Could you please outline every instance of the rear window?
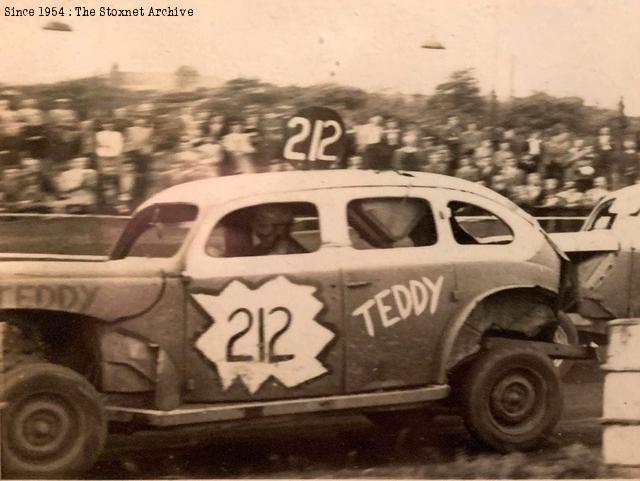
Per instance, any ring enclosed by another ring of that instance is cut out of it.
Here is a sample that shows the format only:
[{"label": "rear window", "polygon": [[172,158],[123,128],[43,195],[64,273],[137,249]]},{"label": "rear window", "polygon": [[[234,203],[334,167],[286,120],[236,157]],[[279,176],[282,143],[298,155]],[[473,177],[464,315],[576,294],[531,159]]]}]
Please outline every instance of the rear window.
[{"label": "rear window", "polygon": [[514,239],[513,231],[501,218],[486,209],[470,203],[459,201],[452,201],[447,204],[450,211],[450,224],[455,241],[459,244],[466,245],[480,245],[507,244],[511,243]]}]

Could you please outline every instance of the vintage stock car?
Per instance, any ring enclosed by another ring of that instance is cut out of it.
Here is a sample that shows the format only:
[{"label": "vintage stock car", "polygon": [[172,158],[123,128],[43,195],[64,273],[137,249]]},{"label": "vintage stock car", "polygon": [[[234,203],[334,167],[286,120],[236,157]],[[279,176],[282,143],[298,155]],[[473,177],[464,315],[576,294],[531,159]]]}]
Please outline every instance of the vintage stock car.
[{"label": "vintage stock car", "polygon": [[574,302],[564,307],[580,333],[582,342],[595,342],[601,345],[607,344],[607,323],[614,319],[640,316],[640,276],[637,269],[640,262],[639,252],[640,244],[640,185],[633,185],[608,194],[595,206],[578,232],[550,234],[553,239],[571,259],[573,273],[569,276],[575,292],[571,297]]},{"label": "vintage stock car", "polygon": [[562,402],[559,377],[551,359],[585,357],[585,348],[554,343],[559,323],[558,311],[565,286],[565,257],[532,218],[492,190],[455,178],[421,173],[336,170],[253,174],[198,181],[169,188],[146,201],[135,213],[106,261],[8,257],[0,263],[0,307],[3,322],[2,465],[5,475],[19,477],[74,476],[90,467],[104,447],[108,424],[119,423],[162,429],[191,424],[249,420],[262,417],[328,411],[356,411],[375,418],[386,411],[421,409],[439,401],[455,406],[476,438],[499,450],[529,449],[543,441],[560,417]]}]

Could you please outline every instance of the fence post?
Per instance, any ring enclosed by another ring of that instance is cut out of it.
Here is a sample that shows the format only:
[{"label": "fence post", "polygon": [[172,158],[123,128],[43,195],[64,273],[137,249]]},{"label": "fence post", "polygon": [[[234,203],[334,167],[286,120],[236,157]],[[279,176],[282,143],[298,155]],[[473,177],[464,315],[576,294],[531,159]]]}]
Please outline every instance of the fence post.
[{"label": "fence post", "polygon": [[640,319],[622,319],[609,322],[607,361],[602,367],[605,373],[603,400],[603,436],[602,445],[604,462],[618,471],[620,475],[629,474],[635,477],[640,476]]}]

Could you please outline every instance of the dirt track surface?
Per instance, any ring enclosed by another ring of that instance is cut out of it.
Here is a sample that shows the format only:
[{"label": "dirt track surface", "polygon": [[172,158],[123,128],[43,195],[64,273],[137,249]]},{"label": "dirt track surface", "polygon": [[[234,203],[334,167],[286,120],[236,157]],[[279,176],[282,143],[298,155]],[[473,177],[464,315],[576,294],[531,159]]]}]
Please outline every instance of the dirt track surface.
[{"label": "dirt track surface", "polygon": [[86,478],[118,479],[143,478],[278,478],[320,477],[325,478],[383,477],[387,478],[534,477],[605,477],[609,475],[599,460],[602,373],[595,362],[577,363],[564,380],[565,404],[563,419],[545,448],[533,453],[499,456],[478,445],[467,434],[459,418],[452,416],[438,416],[430,423],[400,434],[379,428],[360,416],[331,415],[273,419],[257,425],[221,426],[214,432],[202,427],[176,432],[144,432],[111,435],[106,454]]}]

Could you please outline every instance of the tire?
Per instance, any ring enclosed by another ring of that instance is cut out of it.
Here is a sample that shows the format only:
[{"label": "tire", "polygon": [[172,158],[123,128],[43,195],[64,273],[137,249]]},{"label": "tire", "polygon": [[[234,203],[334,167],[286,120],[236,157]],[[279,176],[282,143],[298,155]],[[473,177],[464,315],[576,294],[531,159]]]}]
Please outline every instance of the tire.
[{"label": "tire", "polygon": [[2,412],[1,426],[2,440],[2,475],[11,478],[54,478],[77,477],[90,468],[103,450],[107,432],[106,416],[97,393],[91,384],[79,374],[65,367],[48,363],[35,363],[16,367],[5,374],[2,400],[7,403]]},{"label": "tire", "polygon": [[470,362],[458,387],[461,391],[459,396],[461,411],[466,427],[474,437],[483,443],[501,452],[526,451],[537,447],[542,444],[558,422],[562,412],[562,396],[558,372],[549,358],[542,353],[527,347],[509,347],[485,351]]},{"label": "tire", "polygon": [[[579,345],[579,335],[577,329],[569,316],[562,312],[558,312],[558,325],[554,332],[550,340],[556,344],[573,345]],[[573,366],[575,361],[564,359],[555,359],[551,361],[558,370],[561,379],[570,371]]]}]

